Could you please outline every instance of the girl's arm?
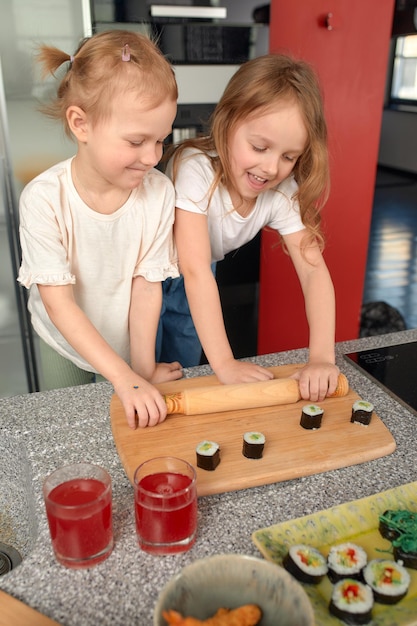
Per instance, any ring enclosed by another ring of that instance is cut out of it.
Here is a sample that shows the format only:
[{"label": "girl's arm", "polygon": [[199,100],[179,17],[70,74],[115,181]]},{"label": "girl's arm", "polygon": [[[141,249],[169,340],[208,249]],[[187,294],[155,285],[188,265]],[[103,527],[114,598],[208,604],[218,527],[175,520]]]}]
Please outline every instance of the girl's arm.
[{"label": "girl's arm", "polygon": [[123,359],[113,350],[96,329],[74,300],[72,285],[55,286],[38,285],[39,292],[47,312],[51,320],[67,341],[87,362],[113,384],[114,389],[123,404],[129,426],[135,428],[137,419],[139,426],[154,425],[164,420],[166,416],[166,405],[160,393],[143,377],[135,373]]},{"label": "girl's arm", "polygon": [[158,324],[162,302],[162,288],[160,282],[149,282],[143,277],[139,276],[134,278],[132,282],[131,303],[129,315],[130,348],[132,369],[147,380],[156,383],[179,379],[182,375],[182,369],[179,362],[155,364],[155,347]]},{"label": "girl's arm", "polygon": [[309,362],[298,374],[301,395],[303,399],[314,401],[320,401],[335,391],[339,370],[335,363],[335,298],[333,285],[329,272],[319,248],[315,245],[306,249],[304,258],[301,252],[301,242],[306,230],[303,230],[283,237],[289,253],[299,278],[305,301],[306,314],[309,326]]},{"label": "girl's arm", "polygon": [[183,210],[177,208],[174,226],[175,238],[178,250],[180,270],[184,277],[185,288],[193,320],[206,357],[221,383],[231,383],[265,380],[272,378],[272,374],[266,369],[253,363],[239,361],[234,358],[225,329],[219,293],[216,281],[211,270],[211,252],[207,216]]}]

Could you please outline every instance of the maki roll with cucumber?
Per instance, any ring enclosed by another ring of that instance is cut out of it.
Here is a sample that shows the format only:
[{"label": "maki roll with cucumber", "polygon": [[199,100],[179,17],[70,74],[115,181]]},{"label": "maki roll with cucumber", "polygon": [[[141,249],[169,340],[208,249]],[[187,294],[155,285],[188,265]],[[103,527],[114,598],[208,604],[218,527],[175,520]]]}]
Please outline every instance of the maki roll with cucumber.
[{"label": "maki roll with cucumber", "polygon": [[289,548],[289,551],[283,560],[283,565],[285,569],[301,582],[309,584],[319,584],[326,574],[328,569],[325,558],[320,551],[313,547],[303,544],[297,544]]},{"label": "maki roll with cucumber", "polygon": [[372,610],[374,603],[373,594],[371,588],[367,585],[357,580],[349,578],[344,578],[335,584],[333,588],[329,608],[330,613],[341,620],[350,625],[359,625],[368,624],[372,619]]},{"label": "maki roll with cucumber", "polygon": [[300,424],[303,428],[313,430],[319,429],[321,427],[322,419],[324,411],[320,406],[313,404],[308,404],[310,405],[305,405],[302,409]]},{"label": "maki roll with cucumber", "polygon": [[362,579],[362,571],[367,562],[367,555],[364,549],[353,543],[348,542],[331,547],[329,552],[327,561],[328,567],[328,576],[331,582],[334,583],[342,579],[347,577],[358,580]]},{"label": "maki roll with cucumber", "polygon": [[410,583],[410,576],[405,567],[398,562],[387,559],[374,559],[368,563],[363,572],[364,580],[372,589],[375,601],[379,603],[392,605],[397,603],[406,596]]},{"label": "maki roll with cucumber", "polygon": [[243,436],[243,443],[242,454],[246,457],[252,459],[258,459],[262,458],[265,442],[265,436],[260,432],[246,432]]},{"label": "maki roll with cucumber", "polygon": [[366,426],[370,424],[374,408],[373,404],[369,402],[362,400],[357,400],[353,405],[352,409],[351,420],[349,420],[353,423],[358,423]]},{"label": "maki roll with cucumber", "polygon": [[206,440],[199,443],[196,448],[196,453],[197,467],[208,471],[212,471],[216,469],[220,462],[220,447],[218,443],[211,441]]}]

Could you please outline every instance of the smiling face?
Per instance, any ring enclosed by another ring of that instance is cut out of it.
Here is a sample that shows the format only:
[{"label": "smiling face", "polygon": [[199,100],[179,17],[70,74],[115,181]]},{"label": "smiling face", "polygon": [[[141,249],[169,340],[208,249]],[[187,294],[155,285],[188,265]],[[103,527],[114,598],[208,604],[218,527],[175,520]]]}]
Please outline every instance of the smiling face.
[{"label": "smiling face", "polygon": [[238,124],[232,131],[230,135],[228,150],[232,183],[228,189],[235,207],[244,202],[253,202],[259,194],[274,187],[290,175],[296,164],[297,160],[305,149],[307,142],[307,131],[298,105],[294,101],[281,102],[253,115]]},{"label": "smiling face", "polygon": [[148,102],[133,91],[127,91],[117,96],[112,104],[110,115],[93,124],[87,120],[85,127],[86,131],[82,141],[79,140],[79,151],[85,176],[88,172],[89,185],[104,188],[110,186],[126,191],[140,186],[146,173],[158,163],[162,156],[164,139],[170,134],[176,113],[176,102],[169,98],[156,105]]}]

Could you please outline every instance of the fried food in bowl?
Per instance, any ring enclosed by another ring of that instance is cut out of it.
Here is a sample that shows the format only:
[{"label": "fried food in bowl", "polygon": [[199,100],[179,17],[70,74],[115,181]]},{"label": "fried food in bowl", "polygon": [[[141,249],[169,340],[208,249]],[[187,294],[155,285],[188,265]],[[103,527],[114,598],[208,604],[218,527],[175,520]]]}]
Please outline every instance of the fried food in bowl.
[{"label": "fried food in bowl", "polygon": [[[235,618],[248,620],[248,626],[255,624],[261,626],[314,626],[314,613],[307,595],[302,587],[286,570],[266,560],[250,556],[234,554],[222,554],[198,560],[185,567],[169,581],[161,592],[155,607],[153,626],[169,626],[173,624],[180,626],[228,626],[243,625],[245,621],[236,622]],[[247,605],[258,607],[260,614],[254,622],[254,609],[246,609]]]},{"label": "fried food in bowl", "polygon": [[204,620],[199,620],[192,617],[185,617],[176,611],[163,611],[163,616],[169,626],[256,626],[259,622],[262,616],[262,612],[257,605],[250,604],[234,609],[230,609],[221,608],[216,612],[214,616]]}]

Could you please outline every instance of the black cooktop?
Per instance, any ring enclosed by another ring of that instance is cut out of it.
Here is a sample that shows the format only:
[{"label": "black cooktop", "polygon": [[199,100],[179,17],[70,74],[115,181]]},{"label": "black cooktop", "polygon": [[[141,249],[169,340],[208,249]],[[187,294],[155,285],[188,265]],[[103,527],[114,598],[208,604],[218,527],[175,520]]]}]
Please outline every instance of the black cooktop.
[{"label": "black cooktop", "polygon": [[417,414],[417,341],[405,344],[397,345],[369,350],[360,351],[344,355],[345,358],[393,396],[400,402]]}]

